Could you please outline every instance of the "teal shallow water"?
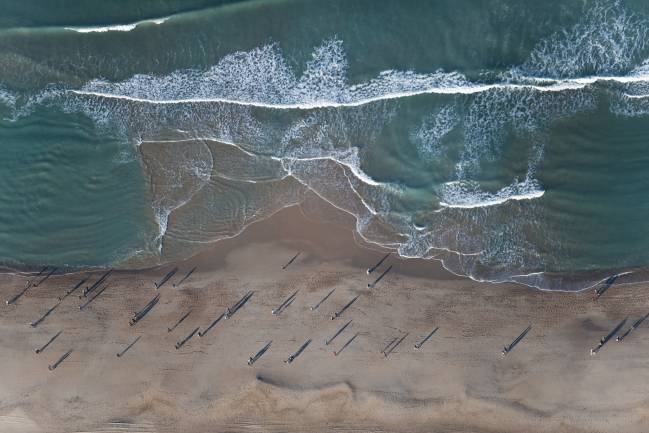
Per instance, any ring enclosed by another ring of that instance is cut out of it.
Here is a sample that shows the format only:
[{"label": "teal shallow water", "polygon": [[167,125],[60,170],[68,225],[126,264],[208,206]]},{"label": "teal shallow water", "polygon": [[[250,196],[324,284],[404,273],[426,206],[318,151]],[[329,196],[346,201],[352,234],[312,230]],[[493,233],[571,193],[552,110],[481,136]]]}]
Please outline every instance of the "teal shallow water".
[{"label": "teal shallow water", "polygon": [[151,219],[150,205],[143,199],[146,195],[143,176],[139,164],[133,156],[120,150],[123,146],[106,138],[97,139],[92,122],[78,116],[47,112],[42,116],[35,112],[28,120],[9,124],[0,129],[0,139],[3,157],[0,161],[0,181],[2,188],[0,199],[0,241],[2,245],[0,259],[4,264],[12,266],[35,265],[39,263],[53,263],[70,266],[99,266],[122,260],[136,253],[146,245],[146,221]]},{"label": "teal shallow water", "polygon": [[356,217],[358,233],[368,241],[396,249],[404,256],[440,259],[453,272],[493,281],[513,280],[547,289],[579,289],[616,270],[648,266],[649,166],[646,149],[649,126],[649,5],[642,1],[506,1],[502,0],[420,1],[282,1],[216,2],[194,0],[186,2],[140,2],[130,5],[89,2],[70,8],[0,1],[6,12],[0,20],[0,178],[0,260],[10,265],[116,265],[134,257],[147,263],[181,258],[288,205],[302,203],[309,191]]}]

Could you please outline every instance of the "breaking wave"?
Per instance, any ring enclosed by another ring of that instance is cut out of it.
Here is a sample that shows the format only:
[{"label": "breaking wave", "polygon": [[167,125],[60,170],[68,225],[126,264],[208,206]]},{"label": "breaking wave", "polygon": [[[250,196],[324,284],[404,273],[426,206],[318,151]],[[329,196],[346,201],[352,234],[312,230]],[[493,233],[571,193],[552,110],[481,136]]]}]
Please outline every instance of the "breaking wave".
[{"label": "breaking wave", "polygon": [[65,27],[65,29],[79,33],[94,33],[117,32],[126,32],[131,31],[140,26],[150,24],[158,25],[162,24],[167,21],[170,17],[164,17],[162,18],[150,19],[128,24],[118,24],[103,26],[75,27]]},{"label": "breaking wave", "polygon": [[457,208],[468,208],[492,206],[502,204],[509,200],[531,200],[543,196],[544,192],[539,182],[534,179],[527,179],[522,182],[516,181],[510,185],[503,188],[494,193],[488,193],[481,190],[478,183],[469,181],[465,182],[461,181],[450,182],[442,186],[441,191],[441,198],[440,205],[444,207]]},{"label": "breaking wave", "polygon": [[[120,134],[128,143],[139,146],[151,182],[152,204],[159,228],[158,249],[164,260],[175,255],[174,248],[189,248],[239,233],[245,226],[288,205],[303,203],[310,193],[355,218],[357,233],[367,242],[398,251],[402,256],[438,259],[452,272],[487,281],[517,281],[548,289],[556,280],[548,276],[553,266],[543,254],[553,245],[540,246],[538,237],[529,234],[543,231],[543,201],[548,193],[537,175],[549,138],[549,129],[562,120],[595,110],[608,97],[610,112],[620,116],[649,115],[649,61],[642,62],[649,27],[645,19],[628,12],[620,2],[599,2],[586,11],[581,22],[538,43],[526,61],[493,78],[473,81],[457,71],[425,72],[386,70],[363,82],[351,82],[343,41],[333,37],[314,49],[301,74],[294,71],[277,43],[227,55],[206,70],[181,70],[165,75],[137,75],[117,83],[97,78],[78,88],[51,87],[20,99],[0,87],[0,102],[12,108],[14,120],[28,116],[41,106],[57,107],[67,113],[84,113],[105,133]],[[164,19],[117,26],[73,28],[77,32],[129,31],[144,23],[162,24]],[[581,289],[581,282],[561,285],[563,289]],[[415,161],[404,161],[407,151],[419,156]]]},{"label": "breaking wave", "polygon": [[349,85],[346,79],[347,63],[341,40],[332,39],[325,42],[314,50],[303,74],[298,78],[288,65],[277,43],[271,44],[245,52],[239,52],[226,56],[214,66],[205,71],[189,70],[175,72],[166,76],[137,75],[128,80],[118,83],[96,80],[73,92],[77,94],[155,104],[222,103],[277,109],[296,109],[335,108],[346,106],[357,106],[388,99],[396,99],[426,93],[475,93],[491,87],[470,82],[460,73],[439,71],[428,74],[420,74],[409,71],[384,71],[375,78],[365,83]]},{"label": "breaking wave", "polygon": [[[158,90],[149,95],[137,95],[147,88],[158,89],[156,82],[159,77],[139,76],[136,80],[120,83],[111,83],[101,80],[94,81],[80,89],[68,89],[70,93],[109,99],[121,99],[127,101],[160,105],[199,103],[221,103],[262,108],[294,110],[293,109],[307,110],[323,108],[355,107],[381,101],[403,99],[415,96],[428,94],[445,95],[471,95],[499,89],[512,90],[524,89],[542,92],[558,92],[583,89],[600,82],[629,83],[646,83],[649,79],[649,74],[621,76],[593,76],[569,79],[559,79],[518,76],[519,82],[481,83],[461,82],[464,77],[457,72],[447,73],[440,71],[433,74],[417,74],[410,72],[386,71],[367,85],[357,85],[345,89],[339,94],[325,95],[318,99],[288,99],[285,94],[279,99],[270,98],[265,94],[257,95],[257,85],[245,87],[240,95],[231,93],[236,87],[226,88],[223,94],[211,93],[214,89],[209,86],[209,94],[203,94],[200,88],[192,89],[198,92],[192,93],[179,82],[173,83],[181,96],[171,97],[157,97]],[[144,87],[140,88],[133,83],[141,80]],[[237,85],[244,85],[241,81],[237,80]],[[134,92],[127,91],[132,85]],[[280,89],[272,93],[281,93]],[[180,76],[186,76],[184,71]],[[543,84],[531,84],[538,82]]]}]

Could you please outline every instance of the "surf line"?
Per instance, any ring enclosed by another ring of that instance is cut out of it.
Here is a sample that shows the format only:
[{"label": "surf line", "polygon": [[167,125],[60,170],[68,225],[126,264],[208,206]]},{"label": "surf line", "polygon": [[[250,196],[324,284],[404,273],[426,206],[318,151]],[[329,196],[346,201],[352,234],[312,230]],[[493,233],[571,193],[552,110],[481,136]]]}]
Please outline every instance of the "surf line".
[{"label": "surf line", "polygon": [[526,194],[516,194],[508,196],[503,196],[496,198],[486,198],[485,200],[481,201],[462,203],[451,203],[440,201],[439,203],[442,208],[456,208],[467,209],[483,207],[497,206],[511,200],[519,201],[536,199],[541,197],[545,194],[545,190],[536,190],[538,191],[533,191]]},{"label": "surf line", "polygon": [[290,103],[271,103],[252,100],[251,101],[239,100],[224,97],[202,98],[154,99],[98,91],[69,89],[66,91],[82,96],[91,96],[109,99],[117,99],[146,104],[161,105],[216,103],[274,109],[289,110],[308,110],[325,108],[352,107],[361,106],[380,101],[398,99],[427,94],[455,95],[460,94],[476,94],[495,89],[532,90],[543,92],[559,92],[567,90],[579,90],[598,82],[617,82],[623,84],[649,82],[649,76],[641,75],[631,76],[601,76],[581,77],[561,80],[557,79],[547,79],[555,84],[544,85],[508,83],[476,84],[469,83],[458,86],[433,86],[419,89],[390,92],[378,95],[344,101],[323,100],[314,102]]},{"label": "surf line", "polygon": [[148,24],[153,24],[158,25],[162,24],[167,21],[171,17],[165,17],[161,18],[149,19],[139,21],[134,23],[124,24],[116,24],[104,26],[76,27],[66,27],[63,29],[73,31],[79,33],[103,33],[113,31],[123,32],[127,32],[133,30],[141,25]]}]

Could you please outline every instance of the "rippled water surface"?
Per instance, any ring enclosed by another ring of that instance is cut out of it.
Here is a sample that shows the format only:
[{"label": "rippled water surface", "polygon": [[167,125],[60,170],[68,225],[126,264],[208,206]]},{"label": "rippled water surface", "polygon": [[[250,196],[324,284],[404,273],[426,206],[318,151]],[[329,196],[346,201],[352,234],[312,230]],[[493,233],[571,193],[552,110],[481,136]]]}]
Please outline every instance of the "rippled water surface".
[{"label": "rippled water surface", "polygon": [[507,1],[503,0],[393,1],[144,1],[118,7],[94,0],[66,7],[0,1],[5,12],[0,19],[0,175],[0,260],[15,267],[54,264],[73,266],[157,262],[186,257],[213,241],[237,234],[249,224],[292,204],[303,204],[314,195],[356,218],[356,230],[366,241],[398,250],[403,256],[440,259],[452,272],[491,281],[514,280],[546,289],[577,290],[618,269],[645,268],[649,262],[649,157],[649,4],[642,1]]}]

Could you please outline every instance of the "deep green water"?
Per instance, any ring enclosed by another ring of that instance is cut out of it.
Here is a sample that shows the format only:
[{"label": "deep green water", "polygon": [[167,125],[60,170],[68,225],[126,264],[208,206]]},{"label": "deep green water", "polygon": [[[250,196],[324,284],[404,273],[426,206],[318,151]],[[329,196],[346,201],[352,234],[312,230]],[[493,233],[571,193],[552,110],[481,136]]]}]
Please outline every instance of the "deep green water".
[{"label": "deep green water", "polygon": [[0,262],[13,266],[92,266],[165,261],[185,256],[222,237],[235,235],[251,222],[290,204],[303,203],[311,192],[357,217],[357,230],[368,241],[398,249],[403,256],[438,258],[452,271],[479,279],[518,281],[548,289],[576,290],[620,269],[648,267],[649,258],[649,3],[642,1],[403,0],[253,1],[48,1],[0,1]]}]

